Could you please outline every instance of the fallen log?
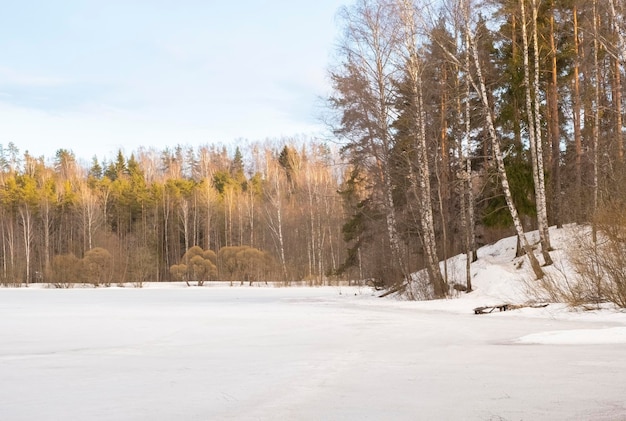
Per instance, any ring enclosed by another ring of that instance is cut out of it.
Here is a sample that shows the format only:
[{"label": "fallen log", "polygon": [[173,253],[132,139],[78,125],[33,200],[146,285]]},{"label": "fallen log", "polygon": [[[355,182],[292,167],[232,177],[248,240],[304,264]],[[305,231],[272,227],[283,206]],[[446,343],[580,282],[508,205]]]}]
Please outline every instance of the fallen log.
[{"label": "fallen log", "polygon": [[477,307],[473,309],[474,314],[488,314],[494,312],[497,308],[500,312],[507,311],[529,307],[530,308],[543,308],[548,306],[548,304],[513,304],[505,303],[503,304]]},{"label": "fallen log", "polygon": [[497,309],[501,312],[503,311],[507,311],[509,308],[509,304],[501,304],[499,305],[478,307],[474,308],[474,314],[486,314],[491,313],[495,310]]},{"label": "fallen log", "polygon": [[400,292],[404,292],[407,286],[406,284],[401,284],[397,286],[392,288],[381,295],[380,294],[379,298],[383,298],[394,293]]}]

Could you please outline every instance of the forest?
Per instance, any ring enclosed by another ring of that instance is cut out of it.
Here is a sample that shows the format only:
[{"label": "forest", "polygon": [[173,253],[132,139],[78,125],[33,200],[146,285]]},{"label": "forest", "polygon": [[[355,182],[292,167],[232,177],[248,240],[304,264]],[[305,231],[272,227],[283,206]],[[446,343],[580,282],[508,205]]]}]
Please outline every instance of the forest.
[{"label": "forest", "polygon": [[[626,58],[626,4],[620,0],[494,0],[482,3],[460,0],[435,3],[406,0],[359,0],[339,10],[338,23],[341,34],[329,72],[332,89],[323,118],[331,133],[326,139],[299,137],[229,146],[177,146],[164,150],[145,148],[83,165],[65,148],[47,159],[21,152],[11,143],[0,148],[0,282],[6,285],[45,281],[60,287],[83,281],[103,286],[113,283],[160,281],[290,282],[303,281],[315,286],[339,280],[366,281],[383,288],[401,289],[410,284],[423,284],[426,298],[447,296],[451,283],[471,292],[471,264],[478,246],[515,233],[520,254],[525,253],[536,278],[543,278],[543,266],[551,264],[549,227],[572,223],[591,224],[595,233],[621,213],[625,201],[623,75]],[[468,254],[466,274],[451,273],[439,262],[459,253]],[[528,230],[539,230],[540,242],[534,245],[527,236]]]},{"label": "forest", "polygon": [[[349,242],[348,258],[368,263],[369,275],[399,289],[415,283],[428,286],[417,290],[417,298],[446,297],[451,283],[471,292],[471,263],[476,257],[476,246],[512,234],[518,235],[518,255],[525,254],[535,279],[544,279],[544,267],[552,264],[549,227],[570,223],[591,224],[594,254],[598,257],[599,229],[605,240],[610,230],[612,251],[623,262],[623,214],[624,202],[623,74],[626,57],[626,9],[623,1],[497,0],[482,2],[460,0],[439,2],[363,0],[340,11],[343,32],[335,65],[330,68],[335,91],[329,103],[334,111],[334,133],[344,141],[345,156],[352,168],[343,194],[350,197],[353,210],[343,233]],[[444,259],[462,252],[468,256],[465,274],[449,273]],[[540,243],[534,245],[527,233],[537,229]],[[615,272],[622,286],[625,278]]]},{"label": "forest", "polygon": [[225,147],[177,147],[170,151],[140,150],[127,157],[120,151],[114,160],[100,163],[96,158],[84,169],[69,150],[59,150],[50,165],[43,157],[35,158],[26,153],[22,156],[14,145],[1,149],[2,275],[5,284],[28,282],[49,282],[61,286],[79,282],[107,285],[129,282],[140,284],[145,281],[191,281],[200,283],[210,280],[258,282],[304,280],[318,284],[335,271],[345,252],[341,235],[343,212],[337,191],[340,175],[329,148],[309,142],[296,151],[295,141],[278,148],[256,145],[249,148],[250,161],[246,163],[238,146],[230,157]]}]

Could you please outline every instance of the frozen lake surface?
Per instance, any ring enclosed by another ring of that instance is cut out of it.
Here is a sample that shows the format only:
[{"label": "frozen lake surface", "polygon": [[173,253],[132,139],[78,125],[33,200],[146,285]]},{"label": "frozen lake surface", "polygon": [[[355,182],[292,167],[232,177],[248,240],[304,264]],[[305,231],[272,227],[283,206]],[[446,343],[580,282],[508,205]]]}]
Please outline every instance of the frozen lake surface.
[{"label": "frozen lake surface", "polygon": [[336,288],[148,288],[140,289],[0,289],[0,419],[5,420],[310,420],[607,420],[626,419],[626,341],[623,323],[598,319],[570,319],[518,311],[476,316],[451,299],[438,305],[378,299],[368,289]]}]

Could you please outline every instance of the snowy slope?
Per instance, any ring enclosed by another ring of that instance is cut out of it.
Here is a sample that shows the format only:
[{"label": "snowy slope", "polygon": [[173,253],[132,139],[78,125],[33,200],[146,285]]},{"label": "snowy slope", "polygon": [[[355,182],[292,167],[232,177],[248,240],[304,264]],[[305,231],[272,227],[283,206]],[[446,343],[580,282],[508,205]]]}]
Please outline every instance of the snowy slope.
[{"label": "snowy slope", "polygon": [[[495,243],[481,247],[477,251],[478,261],[471,263],[471,271],[473,292],[468,294],[456,292],[452,292],[455,303],[450,303],[445,300],[437,300],[426,304],[431,306],[452,311],[458,310],[465,312],[470,306],[495,305],[506,303],[515,304],[521,304],[536,301],[537,297],[531,292],[536,282],[527,257],[515,257],[516,249],[516,237],[509,237],[500,240]],[[547,274],[559,270],[570,270],[563,248],[577,227],[570,226],[562,229],[551,228],[550,232],[553,249],[551,255],[554,261],[554,265],[542,268]],[[466,255],[458,255],[447,260],[449,284],[466,284]],[[537,231],[528,233],[528,237],[531,243],[539,242]],[[542,261],[540,253],[536,251],[537,258]],[[444,268],[443,261],[440,265],[443,274]]]}]

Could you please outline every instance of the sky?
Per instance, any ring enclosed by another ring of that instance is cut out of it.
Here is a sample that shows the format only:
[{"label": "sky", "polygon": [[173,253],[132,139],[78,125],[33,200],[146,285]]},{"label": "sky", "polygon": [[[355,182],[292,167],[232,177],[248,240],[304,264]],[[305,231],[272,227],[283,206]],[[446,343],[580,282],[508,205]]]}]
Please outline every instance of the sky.
[{"label": "sky", "polygon": [[348,0],[242,0],[235,2],[211,0],[26,0],[5,2],[0,18],[0,145],[7,146],[11,141],[23,152],[52,159],[58,149],[70,149],[81,160],[111,158],[119,149],[128,154],[141,147],[163,149],[180,145],[230,144],[245,141],[259,141],[299,135],[324,136],[326,131],[321,121],[323,98],[329,91],[327,72],[339,34],[337,12]]}]

